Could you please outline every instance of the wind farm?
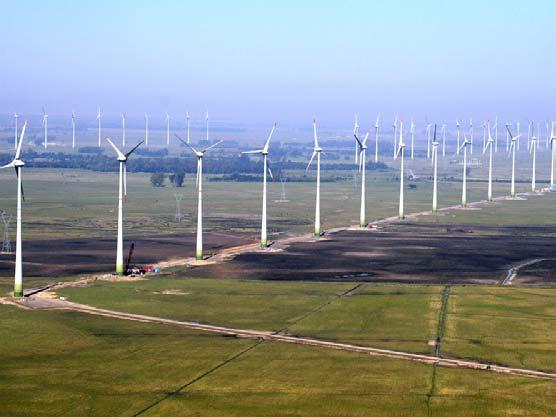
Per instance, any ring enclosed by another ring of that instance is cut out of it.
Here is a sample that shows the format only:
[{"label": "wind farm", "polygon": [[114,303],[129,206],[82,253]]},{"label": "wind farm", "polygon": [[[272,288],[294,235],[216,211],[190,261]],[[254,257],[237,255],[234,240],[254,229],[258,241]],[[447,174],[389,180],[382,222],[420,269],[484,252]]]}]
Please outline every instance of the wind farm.
[{"label": "wind farm", "polygon": [[[370,5],[361,1],[344,5],[300,4],[163,4],[66,5],[56,0],[49,6],[6,5],[9,18],[0,30],[11,42],[5,47],[4,94],[0,100],[0,207],[3,241],[0,257],[0,411],[1,416],[439,416],[553,416],[556,412],[556,289],[554,160],[553,61],[549,53],[552,4],[471,3],[464,9],[431,3]],[[507,31],[507,21],[535,20],[535,30]],[[515,59],[518,50],[528,50],[527,64]]]}]

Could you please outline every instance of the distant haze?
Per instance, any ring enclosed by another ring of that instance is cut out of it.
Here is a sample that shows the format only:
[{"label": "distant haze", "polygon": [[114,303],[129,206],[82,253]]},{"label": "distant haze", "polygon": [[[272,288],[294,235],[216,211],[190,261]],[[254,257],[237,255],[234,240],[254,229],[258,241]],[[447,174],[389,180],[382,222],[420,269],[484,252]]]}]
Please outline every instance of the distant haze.
[{"label": "distant haze", "polygon": [[498,115],[502,118],[555,119],[554,104],[556,66],[554,56],[556,1],[477,0],[464,1],[280,1],[269,7],[267,1],[118,1],[78,2],[55,0],[46,2],[28,1],[3,2],[0,30],[2,66],[0,81],[0,113],[39,114],[44,105],[51,114],[69,114],[73,109],[94,119],[99,104],[107,115],[115,118],[123,111],[137,118],[148,112],[162,119],[165,111],[182,117],[186,110],[200,122],[208,109],[213,118],[229,121],[309,123],[314,116],[330,124],[352,124],[353,115],[359,112],[363,127],[373,123],[378,111],[389,121],[396,113],[406,118],[448,120],[473,117],[480,121]]}]

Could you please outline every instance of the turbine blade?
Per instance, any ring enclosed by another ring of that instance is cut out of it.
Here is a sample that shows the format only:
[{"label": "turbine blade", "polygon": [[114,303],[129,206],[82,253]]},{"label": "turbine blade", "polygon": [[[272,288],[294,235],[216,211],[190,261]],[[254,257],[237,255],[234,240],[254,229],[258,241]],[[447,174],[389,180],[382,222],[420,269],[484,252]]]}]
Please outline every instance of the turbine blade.
[{"label": "turbine blade", "polygon": [[359,139],[358,139],[357,135],[354,134],[354,137],[356,141],[359,145],[360,149],[361,147],[362,149],[363,145]]},{"label": "turbine blade", "polygon": [[206,148],[203,150],[201,151],[204,152],[205,152],[215,147],[221,143],[223,142],[223,140],[219,140],[219,141]]},{"label": "turbine blade", "polygon": [[268,150],[269,144],[276,127],[276,123],[274,123],[274,124],[269,135],[264,147],[263,148],[264,151],[267,152],[268,152]]},{"label": "turbine blade", "polygon": [[109,138],[105,138],[114,149],[119,157],[121,158],[125,158],[125,156],[116,146]]},{"label": "turbine blade", "polygon": [[177,138],[184,144],[188,147],[197,155],[197,151],[187,142],[183,140],[180,136],[174,133],[174,136]]},{"label": "turbine blade", "polygon": [[16,152],[14,159],[14,160],[19,159],[21,151],[23,141],[27,124],[27,121],[25,121],[21,131],[19,142],[17,147]]},{"label": "turbine blade", "polygon": [[306,168],[306,173],[310,167],[311,164],[313,160],[316,155],[317,152],[315,151],[313,151],[312,155]]},{"label": "turbine blade", "polygon": [[125,155],[126,158],[130,156],[137,148],[143,144],[144,140],[142,141],[141,141],[134,147],[128,152]]},{"label": "turbine blade", "polygon": [[242,151],[241,154],[260,154],[264,152],[265,151],[261,149],[261,150]]},{"label": "turbine blade", "polygon": [[366,145],[366,143],[368,139],[369,135],[369,132],[367,132],[365,136],[363,141],[363,145]]}]

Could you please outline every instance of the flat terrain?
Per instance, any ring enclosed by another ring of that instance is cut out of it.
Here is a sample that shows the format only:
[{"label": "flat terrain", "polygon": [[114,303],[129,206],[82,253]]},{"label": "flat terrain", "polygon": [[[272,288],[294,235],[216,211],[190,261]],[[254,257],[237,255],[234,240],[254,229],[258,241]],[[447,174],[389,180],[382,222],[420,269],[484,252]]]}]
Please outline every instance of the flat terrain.
[{"label": "flat terrain", "polygon": [[[553,247],[556,236],[556,227],[501,227],[477,225],[457,227],[447,224],[412,223],[408,221],[391,224],[378,231],[346,231],[330,234],[320,241],[293,243],[284,250],[241,254],[229,262],[197,267],[192,270],[191,275],[202,277],[240,278],[274,280],[357,281],[380,282],[434,283],[497,283],[505,277],[510,266],[515,263],[532,258],[552,257],[555,253]],[[548,273],[545,280],[537,279],[538,283],[553,283]]]}]

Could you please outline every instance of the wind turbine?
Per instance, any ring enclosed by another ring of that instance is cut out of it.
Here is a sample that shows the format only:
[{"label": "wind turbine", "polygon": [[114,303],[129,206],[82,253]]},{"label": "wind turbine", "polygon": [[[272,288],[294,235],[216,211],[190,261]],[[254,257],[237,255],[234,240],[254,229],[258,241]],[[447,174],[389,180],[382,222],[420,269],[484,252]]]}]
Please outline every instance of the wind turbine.
[{"label": "wind turbine", "polygon": [[22,143],[24,138],[27,122],[24,122],[14,158],[10,163],[1,167],[2,168],[14,168],[17,178],[17,210],[16,233],[16,257],[15,264],[14,287],[14,297],[23,297],[22,270],[22,200],[24,200],[24,194],[22,184],[22,170],[25,163],[20,159]]},{"label": "wind turbine", "polygon": [[197,169],[196,184],[198,195],[198,203],[197,224],[196,247],[195,256],[197,260],[203,260],[203,226],[202,193],[202,170],[204,154],[210,149],[215,147],[222,142],[221,140],[213,144],[202,150],[198,151],[180,137],[175,135],[180,141],[189,147],[197,158]]},{"label": "wind turbine", "polygon": [[101,147],[101,119],[102,115],[101,114],[101,110],[99,106],[98,111],[98,113],[96,119],[98,122],[98,146]]},{"label": "wind turbine", "polygon": [[[506,125],[506,129],[509,135],[511,140],[509,149],[512,153],[512,160],[511,183],[511,194],[510,192],[511,197],[515,197],[516,193],[515,192],[515,171],[516,153],[516,149],[519,145],[519,139],[520,134],[514,137],[511,132],[507,123]],[[519,122],[517,122],[518,128],[519,131]]]},{"label": "wind turbine", "polygon": [[[169,145],[170,141],[170,117],[168,113],[166,113],[166,118],[165,118],[167,126],[167,146]],[[188,142],[189,144],[189,141]]]},{"label": "wind turbine", "polygon": [[532,128],[532,123],[534,123],[530,121],[528,126],[527,139],[527,145],[528,151],[530,148],[530,143],[532,132],[531,134]]},{"label": "wind turbine", "polygon": [[442,138],[442,156],[445,157],[446,133],[446,124],[442,124],[441,128]]},{"label": "wind turbine", "polygon": [[366,144],[368,139],[369,133],[367,132],[362,142],[357,136],[358,135],[354,135],[356,142],[358,146],[359,154],[359,169],[361,173],[361,194],[360,217],[360,227],[366,227],[367,223],[366,222],[365,197],[365,189],[366,159],[366,152],[367,146]]},{"label": "wind turbine", "polygon": [[15,126],[14,143],[14,149],[17,149],[18,141],[18,119],[19,115],[16,113],[14,113]]},{"label": "wind turbine", "polygon": [[148,114],[145,113],[145,145],[148,146]]},{"label": "wind turbine", "polygon": [[48,115],[44,109],[43,107],[43,114],[42,125],[44,128],[44,148],[46,149],[48,145]]},{"label": "wind turbine", "polygon": [[404,219],[404,188],[403,190],[404,184],[404,151],[405,145],[403,142],[403,123],[404,122],[400,121],[400,133],[399,137],[398,148],[396,152],[396,157],[401,157],[400,166],[400,184],[399,205],[399,219]]},{"label": "wind turbine", "polygon": [[188,112],[186,112],[186,116],[187,130],[187,143],[190,143],[190,117]]},{"label": "wind turbine", "polygon": [[414,140],[415,126],[412,118],[410,127],[411,141],[411,159],[414,159]]},{"label": "wind turbine", "polygon": [[487,199],[490,203],[492,200],[492,174],[493,152],[493,145],[494,141],[491,135],[490,121],[488,124],[488,138],[483,149],[483,156],[486,152],[488,148],[489,152],[489,163],[488,182],[488,186]]},{"label": "wind turbine", "polygon": [[456,154],[459,155],[460,151],[460,124],[459,119],[456,120],[457,136],[457,149]]},{"label": "wind turbine", "polygon": [[393,155],[394,159],[397,159],[397,128],[398,116],[396,115],[395,119],[392,126],[393,128],[393,136],[394,142],[393,151]]},{"label": "wind turbine", "polygon": [[437,174],[438,152],[438,148],[437,150],[439,144],[436,139],[436,133],[437,127],[435,123],[434,129],[434,133],[432,145],[432,151],[433,173],[433,193],[432,210],[433,214],[437,212]]},{"label": "wind turbine", "polygon": [[118,219],[117,242],[116,273],[116,274],[121,275],[125,273],[124,269],[123,252],[123,204],[124,200],[127,200],[127,160],[132,153],[143,143],[143,141],[139,142],[135,147],[125,154],[120,151],[108,137],[106,139],[116,152],[119,163],[119,184],[118,207]]},{"label": "wind turbine", "polygon": [[535,192],[536,184],[536,155],[537,141],[537,137],[533,135],[531,138],[530,147],[529,152],[532,153],[532,173],[531,188],[532,192]]},{"label": "wind turbine", "polygon": [[272,174],[268,166],[269,144],[273,134],[276,127],[276,122],[273,126],[265,144],[263,148],[258,150],[246,151],[242,152],[242,154],[261,154],[263,157],[263,194],[262,213],[261,234],[261,238],[260,242],[261,248],[265,248],[268,246],[267,241],[267,170],[272,178]]},{"label": "wind turbine", "polygon": [[206,140],[208,143],[209,139],[209,114],[207,110],[206,117]]},{"label": "wind turbine", "polygon": [[[506,143],[505,141],[506,152],[508,153],[510,149],[509,148],[510,144],[509,143],[509,131],[506,131]],[[509,127],[509,124],[506,122],[505,126]]]},{"label": "wind turbine", "polygon": [[467,203],[467,191],[466,187],[467,177],[467,146],[472,145],[472,141],[468,139],[464,133],[464,139],[462,144],[460,147],[460,152],[462,149],[464,154],[463,165],[462,190],[462,194],[461,203],[462,207],[466,207]]},{"label": "wind turbine", "polygon": [[427,159],[430,159],[431,157],[431,140],[430,136],[431,124],[427,123],[429,122],[427,121],[426,131],[427,141]]},{"label": "wind turbine", "polygon": [[[379,139],[379,129],[380,119],[380,115],[378,115],[375,124],[375,163],[379,162],[378,161],[378,157]],[[358,151],[358,147],[356,142],[356,152]],[[356,159],[356,164],[357,162],[357,157]]]},{"label": "wind turbine", "polygon": [[556,147],[554,146],[554,142],[556,138],[554,134],[554,122],[552,122],[551,125],[550,141],[551,159],[551,169],[550,186],[550,190],[554,190],[554,164]]},{"label": "wind turbine", "polygon": [[[359,133],[359,127],[358,116],[359,115],[355,114],[355,120],[354,124],[353,135],[358,135]],[[355,144],[355,154],[354,159],[356,165],[358,162],[358,146],[356,142]]]},{"label": "wind turbine", "polygon": [[72,121],[72,149],[76,148],[75,147],[75,113],[72,109],[71,123]]},{"label": "wind turbine", "polygon": [[315,216],[315,221],[314,234],[317,238],[321,236],[320,209],[320,164],[322,148],[319,145],[317,135],[316,120],[313,120],[314,140],[314,146],[312,155],[306,169],[307,172],[310,167],[312,162],[316,155],[317,163],[317,174],[316,193]]},{"label": "wind turbine", "polygon": [[473,152],[473,141],[474,137],[473,122],[471,118],[470,119],[470,153],[472,156]]},{"label": "wind turbine", "polygon": [[126,145],[126,117],[125,113],[123,113],[121,114],[122,126],[122,146],[125,147]]}]

